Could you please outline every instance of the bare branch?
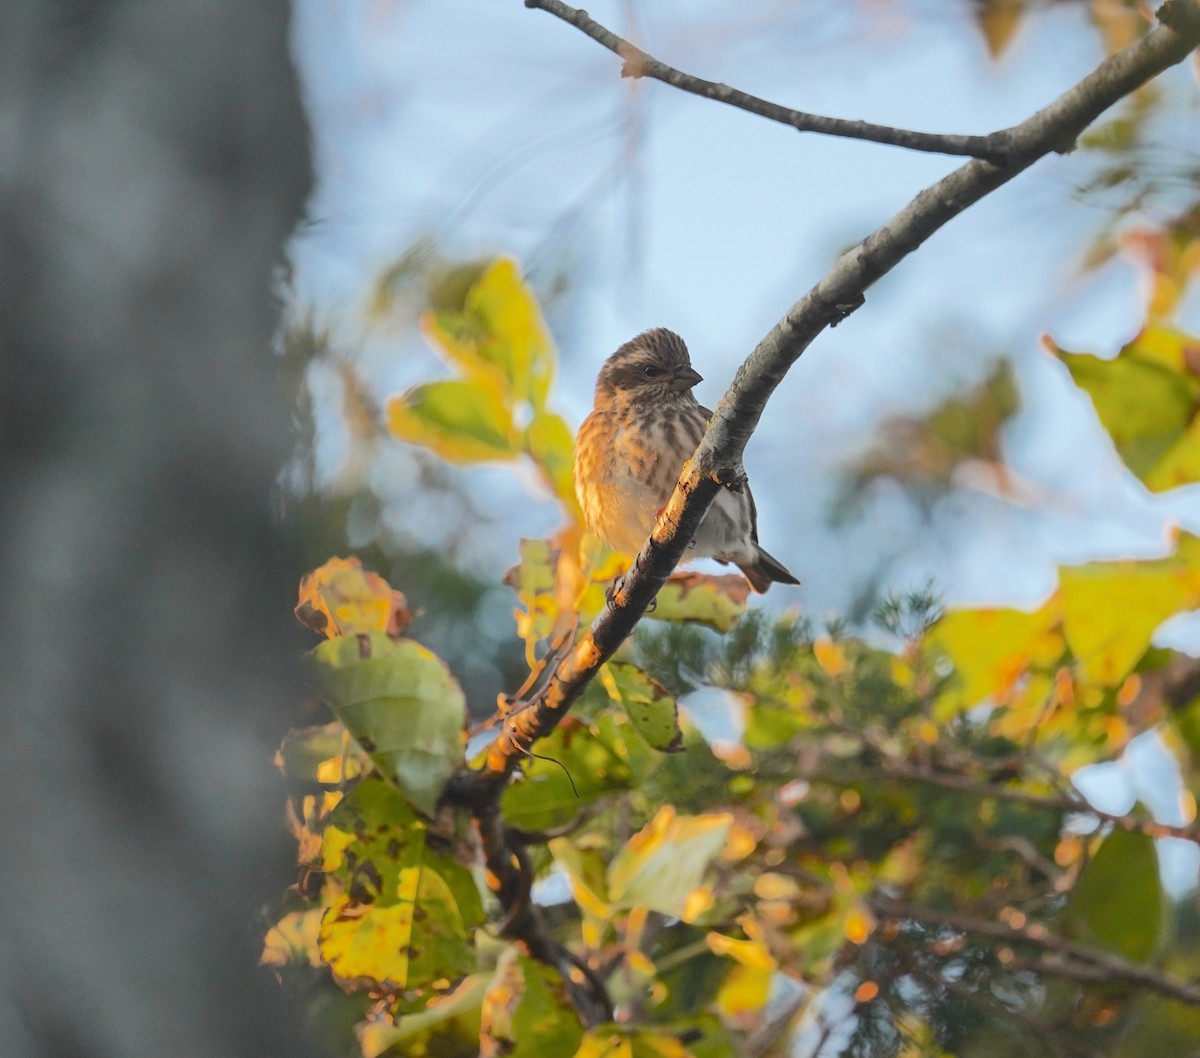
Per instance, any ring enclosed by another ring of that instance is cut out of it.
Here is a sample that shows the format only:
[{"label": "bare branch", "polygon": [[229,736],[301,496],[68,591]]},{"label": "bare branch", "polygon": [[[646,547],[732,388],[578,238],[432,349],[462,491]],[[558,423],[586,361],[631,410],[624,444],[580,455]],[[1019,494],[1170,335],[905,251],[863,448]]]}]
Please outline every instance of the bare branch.
[{"label": "bare branch", "polygon": [[929,133],[808,113],[780,105],[718,82],[710,81],[682,71],[655,58],[594,20],[584,10],[572,7],[558,0],[525,0],[525,6],[545,11],[572,25],[623,60],[621,76],[634,78],[649,77],[695,95],[722,103],[788,126],[799,131],[874,142],[923,152],[986,159],[1002,165],[1007,159],[1008,132],[1002,131],[985,136]]}]

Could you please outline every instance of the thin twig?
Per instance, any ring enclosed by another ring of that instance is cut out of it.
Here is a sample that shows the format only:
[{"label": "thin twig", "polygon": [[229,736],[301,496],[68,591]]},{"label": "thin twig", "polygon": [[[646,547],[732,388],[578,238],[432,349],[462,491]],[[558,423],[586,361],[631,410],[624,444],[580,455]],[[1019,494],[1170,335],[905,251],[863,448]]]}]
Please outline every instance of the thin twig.
[{"label": "thin twig", "polygon": [[999,1001],[987,990],[973,988],[952,977],[933,973],[914,960],[908,960],[905,969],[907,973],[920,978],[928,989],[942,989],[1002,1024],[1013,1021],[1027,1033],[1032,1033],[1059,1054],[1072,1058],[1102,1058],[1099,1052],[1087,1045],[1065,1036],[1055,1024],[1032,1014],[1018,1005],[1011,1005]]},{"label": "thin twig", "polygon": [[799,131],[874,142],[923,152],[986,159],[1002,165],[1007,159],[1008,130],[985,136],[929,133],[809,113],[786,107],[718,82],[710,81],[677,69],[652,56],[591,18],[587,12],[557,0],[525,0],[525,7],[543,10],[575,27],[623,60],[621,76],[635,78],[648,77],[695,95],[722,103],[788,126]]},{"label": "thin twig", "polygon": [[1014,927],[1001,922],[952,911],[939,911],[876,895],[867,898],[868,905],[878,914],[895,918],[904,918],[953,930],[957,932],[986,936],[1016,944],[1029,945],[1047,953],[1040,962],[1040,972],[1069,977],[1072,963],[1083,965],[1076,976],[1087,981],[1118,980],[1143,987],[1194,1006],[1200,1006],[1200,987],[1162,973],[1150,967],[1132,962],[1114,953],[1088,947],[1052,934],[1041,924]]}]

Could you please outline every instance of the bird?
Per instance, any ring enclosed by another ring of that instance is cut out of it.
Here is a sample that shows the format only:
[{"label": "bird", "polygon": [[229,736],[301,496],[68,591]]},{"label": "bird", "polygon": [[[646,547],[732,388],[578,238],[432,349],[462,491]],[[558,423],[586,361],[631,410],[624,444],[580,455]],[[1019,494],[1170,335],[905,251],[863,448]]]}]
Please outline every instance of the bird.
[{"label": "bird", "polygon": [[[574,462],[574,485],[586,526],[612,548],[633,556],[641,550],[686,463],[702,439],[712,412],[698,403],[691,389],[703,379],[692,366],[687,346],[679,335],[662,327],[641,333],[618,348],[603,364],[597,377],[593,408],[577,432]],[[691,544],[690,558],[708,557],[738,566],[754,591],[763,594],[773,582],[798,585],[798,579],[758,544],[756,509],[748,484],[739,491],[721,490],[708,510]]]}]

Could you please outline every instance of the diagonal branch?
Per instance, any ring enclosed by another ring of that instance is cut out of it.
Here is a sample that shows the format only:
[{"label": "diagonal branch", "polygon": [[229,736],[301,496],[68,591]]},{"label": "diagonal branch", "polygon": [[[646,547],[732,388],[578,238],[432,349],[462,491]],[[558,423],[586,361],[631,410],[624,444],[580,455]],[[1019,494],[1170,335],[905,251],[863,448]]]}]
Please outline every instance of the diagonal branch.
[{"label": "diagonal branch", "polygon": [[695,95],[725,104],[791,127],[799,131],[874,142],[923,152],[980,158],[1002,164],[1008,157],[1008,130],[1003,130],[986,136],[930,133],[814,114],[786,107],[718,82],[710,81],[677,69],[655,58],[594,20],[584,11],[557,0],[525,0],[525,6],[545,11],[574,26],[623,60],[622,77],[649,77]]}]

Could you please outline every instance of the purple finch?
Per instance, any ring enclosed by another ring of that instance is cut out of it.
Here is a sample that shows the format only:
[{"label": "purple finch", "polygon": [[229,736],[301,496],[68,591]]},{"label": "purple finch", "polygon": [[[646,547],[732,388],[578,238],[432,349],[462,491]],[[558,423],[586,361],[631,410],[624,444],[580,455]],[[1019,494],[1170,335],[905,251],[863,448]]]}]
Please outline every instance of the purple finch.
[{"label": "purple finch", "polygon": [[[684,339],[662,327],[645,332],[620,347],[602,366],[596,383],[594,407],[577,434],[573,480],[587,526],[609,546],[631,555],[640,551],[668,500],[684,465],[698,446],[712,413],[698,403],[691,391],[702,378],[692,367]],[[783,565],[758,545],[755,504],[747,484],[740,493],[722,489],[710,506],[692,542],[689,558],[709,557],[738,566],[756,592],[765,592],[772,582],[800,583]]]}]

